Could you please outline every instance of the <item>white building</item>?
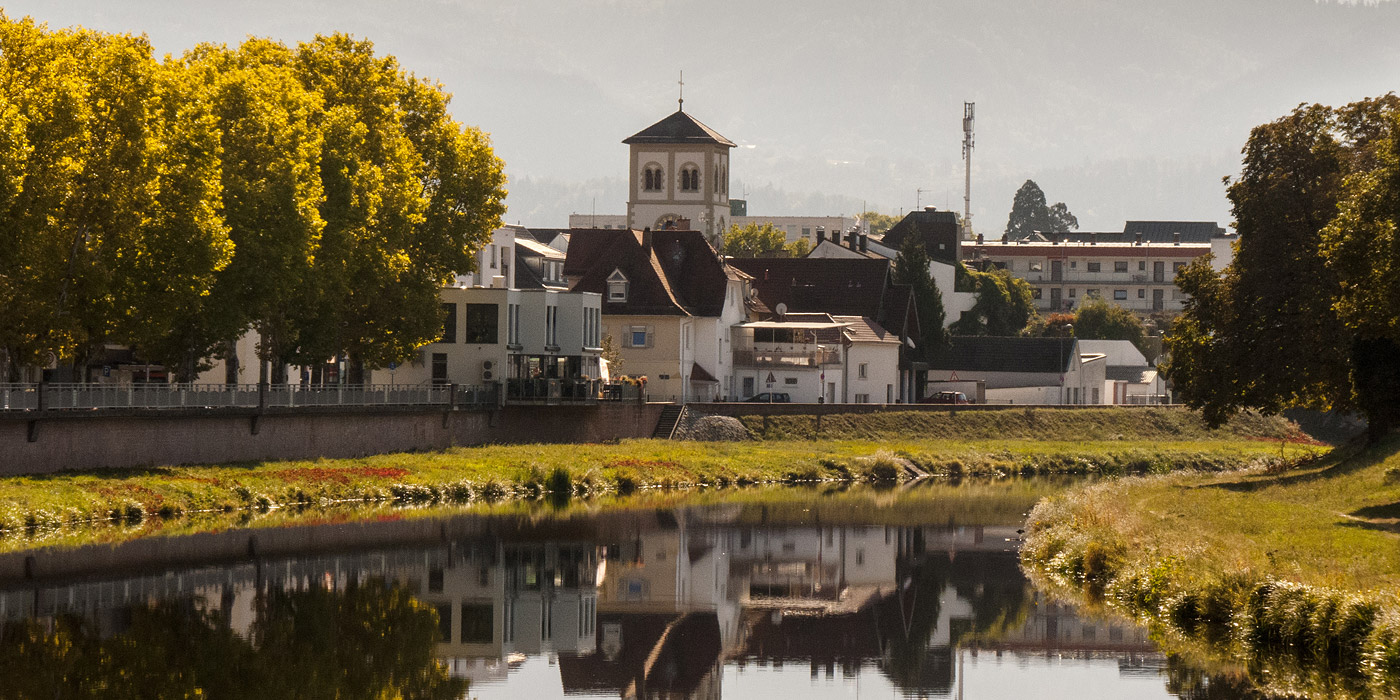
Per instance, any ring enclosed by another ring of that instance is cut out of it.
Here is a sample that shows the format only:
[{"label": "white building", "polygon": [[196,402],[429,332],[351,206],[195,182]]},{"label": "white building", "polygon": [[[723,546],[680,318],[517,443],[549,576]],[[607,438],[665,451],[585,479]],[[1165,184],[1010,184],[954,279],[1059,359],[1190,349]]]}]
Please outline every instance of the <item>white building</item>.
[{"label": "white building", "polygon": [[987,403],[1077,405],[1110,403],[1112,396],[1105,393],[1106,355],[1083,353],[1075,338],[957,336],[952,338],[950,348],[928,366],[927,381],[938,383],[980,381],[985,384],[985,395]]},{"label": "white building", "polygon": [[895,403],[899,384],[899,339],[868,318],[811,313],[789,314],[780,321],[755,321],[734,326],[734,363],[740,387],[738,398],[746,399],[765,392],[786,393],[794,403]]}]

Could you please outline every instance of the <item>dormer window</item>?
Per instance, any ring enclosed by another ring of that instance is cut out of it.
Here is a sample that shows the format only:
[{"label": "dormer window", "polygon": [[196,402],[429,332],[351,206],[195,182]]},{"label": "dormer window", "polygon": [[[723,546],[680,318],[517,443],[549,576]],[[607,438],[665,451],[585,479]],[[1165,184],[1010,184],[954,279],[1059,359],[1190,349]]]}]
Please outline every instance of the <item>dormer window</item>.
[{"label": "dormer window", "polygon": [[613,273],[607,278],[607,299],[609,302],[622,303],[626,303],[628,296],[628,280],[619,270],[615,269]]}]

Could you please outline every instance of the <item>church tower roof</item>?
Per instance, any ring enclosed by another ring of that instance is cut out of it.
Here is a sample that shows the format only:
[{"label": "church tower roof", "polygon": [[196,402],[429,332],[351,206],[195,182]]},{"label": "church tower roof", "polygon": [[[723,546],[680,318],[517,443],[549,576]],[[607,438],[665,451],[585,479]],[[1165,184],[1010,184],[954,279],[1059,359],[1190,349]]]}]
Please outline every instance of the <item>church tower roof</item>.
[{"label": "church tower roof", "polygon": [[624,140],[623,144],[651,143],[715,144],[733,148],[735,144],[683,111],[679,110],[669,116]]}]

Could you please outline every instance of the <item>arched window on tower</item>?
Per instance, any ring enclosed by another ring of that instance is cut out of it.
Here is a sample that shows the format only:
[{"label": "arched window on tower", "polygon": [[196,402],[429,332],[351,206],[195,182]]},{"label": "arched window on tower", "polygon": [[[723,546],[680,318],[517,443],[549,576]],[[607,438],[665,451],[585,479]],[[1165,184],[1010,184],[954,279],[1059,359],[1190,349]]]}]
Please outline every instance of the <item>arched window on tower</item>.
[{"label": "arched window on tower", "polygon": [[680,175],[680,189],[683,191],[696,191],[700,190],[700,174],[698,168],[692,164],[688,164],[682,167]]},{"label": "arched window on tower", "polygon": [[659,166],[649,165],[644,169],[644,191],[659,191],[663,189],[664,180],[662,171]]}]

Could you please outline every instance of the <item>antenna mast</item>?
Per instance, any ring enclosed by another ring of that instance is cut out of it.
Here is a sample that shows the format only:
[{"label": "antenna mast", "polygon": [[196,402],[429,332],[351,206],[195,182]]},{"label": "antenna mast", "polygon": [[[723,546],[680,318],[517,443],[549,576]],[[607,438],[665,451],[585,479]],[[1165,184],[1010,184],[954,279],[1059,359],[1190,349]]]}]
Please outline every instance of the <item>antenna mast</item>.
[{"label": "antenna mast", "polygon": [[963,123],[964,139],[962,145],[962,153],[965,164],[965,208],[963,220],[963,238],[971,238],[972,234],[970,203],[971,187],[971,172],[972,154],[974,146],[974,117],[975,103],[965,101]]}]

